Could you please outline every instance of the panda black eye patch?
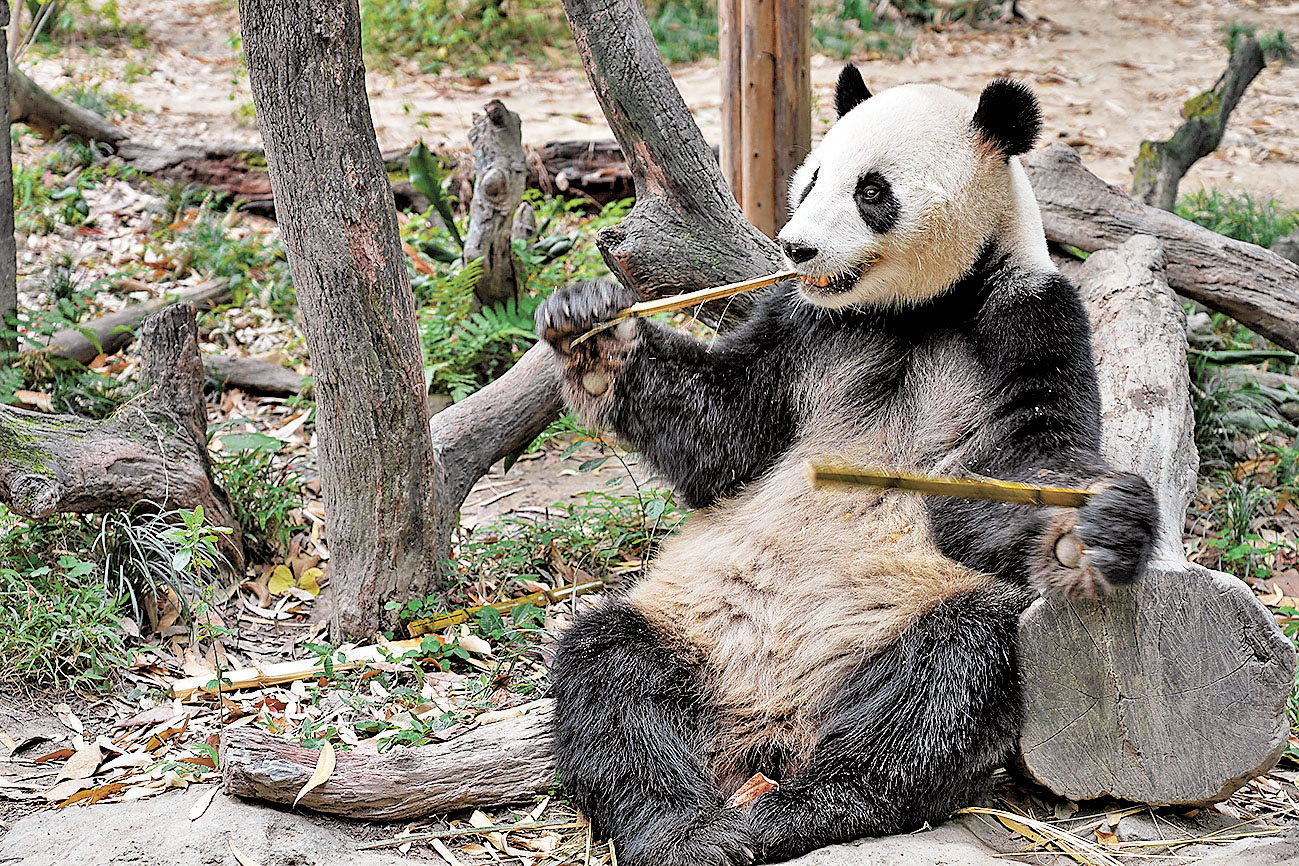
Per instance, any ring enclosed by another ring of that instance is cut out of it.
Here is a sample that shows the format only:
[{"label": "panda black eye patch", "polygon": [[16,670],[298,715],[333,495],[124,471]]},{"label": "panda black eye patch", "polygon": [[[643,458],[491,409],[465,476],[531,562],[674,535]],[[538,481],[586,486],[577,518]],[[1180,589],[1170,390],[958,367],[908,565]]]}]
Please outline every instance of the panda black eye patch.
[{"label": "panda black eye patch", "polygon": [[802,204],[809,194],[815,185],[819,174],[819,166],[816,166],[810,181],[801,193],[795,206],[796,207]]},{"label": "panda black eye patch", "polygon": [[872,231],[878,234],[886,233],[896,225],[900,217],[900,203],[894,194],[890,183],[879,172],[870,172],[859,178],[854,194],[854,201],[863,220]]}]

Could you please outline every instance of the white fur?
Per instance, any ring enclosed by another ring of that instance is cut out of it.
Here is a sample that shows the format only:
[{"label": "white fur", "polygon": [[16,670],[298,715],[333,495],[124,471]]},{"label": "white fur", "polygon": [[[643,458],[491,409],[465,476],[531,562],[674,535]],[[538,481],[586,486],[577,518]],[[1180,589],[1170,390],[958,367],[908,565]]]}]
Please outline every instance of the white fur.
[{"label": "white fur", "polygon": [[[903,305],[920,303],[942,293],[971,267],[988,239],[998,235],[1002,249],[1030,270],[1052,270],[1037,205],[1020,162],[992,151],[970,126],[976,103],[953,91],[936,85],[903,85],[877,94],[849,112],[832,127],[791,179],[790,201],[797,201],[816,172],[817,180],[779,235],[781,240],[817,248],[819,254],[796,269],[811,276],[839,274],[874,260],[850,289],[833,294],[808,293],[813,302],[833,309],[854,304]],[[901,205],[901,215],[894,229],[878,235],[863,222],[853,197],[859,177],[874,170],[886,177]]]}]

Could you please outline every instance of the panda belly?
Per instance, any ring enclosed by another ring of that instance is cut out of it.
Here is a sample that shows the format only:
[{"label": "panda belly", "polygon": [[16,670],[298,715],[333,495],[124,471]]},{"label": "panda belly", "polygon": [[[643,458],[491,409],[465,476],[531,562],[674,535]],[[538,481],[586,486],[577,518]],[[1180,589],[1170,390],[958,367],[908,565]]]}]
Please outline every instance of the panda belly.
[{"label": "panda belly", "polygon": [[[681,533],[666,544],[647,575],[629,592],[628,601],[700,668],[716,717],[713,761],[724,790],[752,774],[752,754],[781,754],[788,772],[810,753],[823,704],[868,655],[889,645],[918,618],[942,601],[986,583],[990,579],[941,555],[934,546],[921,497],[903,493],[841,488],[814,489],[805,476],[805,459],[827,453],[810,445],[792,450],[779,465],[737,497],[693,515]],[[863,452],[879,456],[875,447],[852,448],[859,460]]]}]

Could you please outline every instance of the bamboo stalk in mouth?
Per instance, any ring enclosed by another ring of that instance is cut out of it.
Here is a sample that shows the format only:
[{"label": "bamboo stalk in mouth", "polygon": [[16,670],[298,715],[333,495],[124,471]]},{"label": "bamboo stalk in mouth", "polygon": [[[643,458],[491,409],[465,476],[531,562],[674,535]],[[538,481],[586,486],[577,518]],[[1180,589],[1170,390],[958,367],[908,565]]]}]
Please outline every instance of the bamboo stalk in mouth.
[{"label": "bamboo stalk in mouth", "polygon": [[699,305],[710,301],[722,299],[798,277],[798,272],[791,270],[786,270],[748,280],[681,294],[659,299],[639,302],[620,311],[608,320],[596,326],[573,340],[571,345],[576,346],[593,336],[626,320]]}]

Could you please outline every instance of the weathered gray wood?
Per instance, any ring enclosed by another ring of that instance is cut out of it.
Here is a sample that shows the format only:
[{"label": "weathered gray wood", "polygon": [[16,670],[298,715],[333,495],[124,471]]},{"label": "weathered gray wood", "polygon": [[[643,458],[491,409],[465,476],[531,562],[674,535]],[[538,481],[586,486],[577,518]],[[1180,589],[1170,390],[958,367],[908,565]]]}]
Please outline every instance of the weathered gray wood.
[{"label": "weathered gray wood", "polygon": [[239,9],[249,81],[261,129],[277,213],[313,366],[322,492],[328,521],[335,606],[332,634],[365,636],[396,624],[396,613],[385,605],[430,594],[441,576],[431,518],[435,470],[423,369],[412,294],[390,185],[375,137],[368,102],[360,41],[360,15],[356,0],[240,0]]},{"label": "weathered gray wood", "polygon": [[206,282],[178,293],[165,295],[97,318],[57,332],[42,346],[26,346],[25,351],[45,351],[89,365],[99,353],[112,354],[124,348],[135,339],[137,329],[147,317],[169,306],[188,303],[200,310],[206,310],[231,300],[231,284],[226,278]]},{"label": "weathered gray wood", "polygon": [[206,376],[220,389],[238,389],[250,394],[276,396],[287,396],[303,393],[304,375],[282,366],[251,358],[222,355],[204,355],[203,359]]},{"label": "weathered gray wood", "polygon": [[1186,358],[1184,313],[1177,298],[1165,282],[1163,252],[1153,237],[1135,236],[1115,251],[1096,252],[1080,271],[1079,282],[1092,319],[1102,395],[1105,451],[1118,467],[1140,473],[1150,481],[1160,501],[1162,521],[1155,562],[1140,582],[1093,601],[1042,599],[1025,614],[1020,629],[1020,666],[1024,680],[1025,722],[1020,741],[1020,762],[1031,778],[1063,796],[1081,800],[1107,795],[1147,803],[1193,803],[1225,798],[1248,779],[1272,767],[1286,746],[1288,727],[1285,706],[1295,673],[1295,652],[1269,613],[1239,579],[1185,562],[1180,533],[1186,506],[1194,489],[1197,465]]},{"label": "weathered gray wood", "polygon": [[[516,718],[484,726],[446,742],[408,748],[396,748],[382,755],[339,751],[335,770],[329,781],[305,795],[299,804],[322,813],[373,820],[403,820],[468,808],[527,801],[556,784],[556,765],[548,747],[551,711],[548,705]],[[300,789],[312,776],[319,754],[249,725],[224,731],[221,744],[221,768],[227,793],[289,805]]]},{"label": "weathered gray wood", "polygon": [[[601,230],[597,243],[605,260],[617,278],[646,297],[658,297],[724,284],[769,273],[780,267],[781,257],[774,243],[746,221],[722,177],[714,152],[703,138],[658,53],[641,0],[564,0],[565,11],[590,83],[636,180],[636,205],[620,224]],[[705,317],[730,316],[740,320],[757,298],[751,293],[714,303],[715,310],[704,310]]]},{"label": "weathered gray wood", "polygon": [[509,110],[498,100],[492,100],[485,105],[483,114],[475,116],[469,134],[475,165],[475,180],[470,207],[470,225],[465,239],[464,260],[468,262],[483,258],[483,270],[474,290],[478,301],[485,306],[516,298],[520,287],[511,242],[514,215],[525,190],[526,162],[521,136],[521,121],[517,114]]},{"label": "weathered gray wood", "polygon": [[1057,143],[1022,157],[1040,206],[1048,239],[1088,251],[1115,248],[1136,233],[1158,237],[1167,255],[1167,282],[1176,292],[1233,318],[1291,351],[1299,351],[1299,265],[1260,247],[1228,238],[1165,211],[1137,202],[1121,190],[1111,186],[1084,168],[1077,154],[1064,144]]},{"label": "weathered gray wood", "polygon": [[73,416],[41,414],[0,405],[0,499],[17,514],[37,519],[61,512],[101,512],[123,509],[145,500],[165,509],[203,506],[210,522],[234,528],[228,553],[241,568],[242,547],[230,504],[223,491],[212,482],[206,444],[206,415],[202,392],[203,375],[197,347],[197,331],[192,304],[173,305],[146,320],[141,337],[141,393],[106,420],[97,422]]},{"label": "weathered gray wood", "polygon": [[1227,68],[1210,90],[1201,93],[1186,102],[1182,112],[1185,120],[1167,141],[1143,141],[1133,168],[1133,196],[1150,205],[1169,211],[1174,209],[1180,181],[1191,165],[1217,148],[1221,140],[1229,118],[1248,86],[1265,66],[1264,55],[1258,41],[1252,38],[1243,38],[1231,53]]}]

